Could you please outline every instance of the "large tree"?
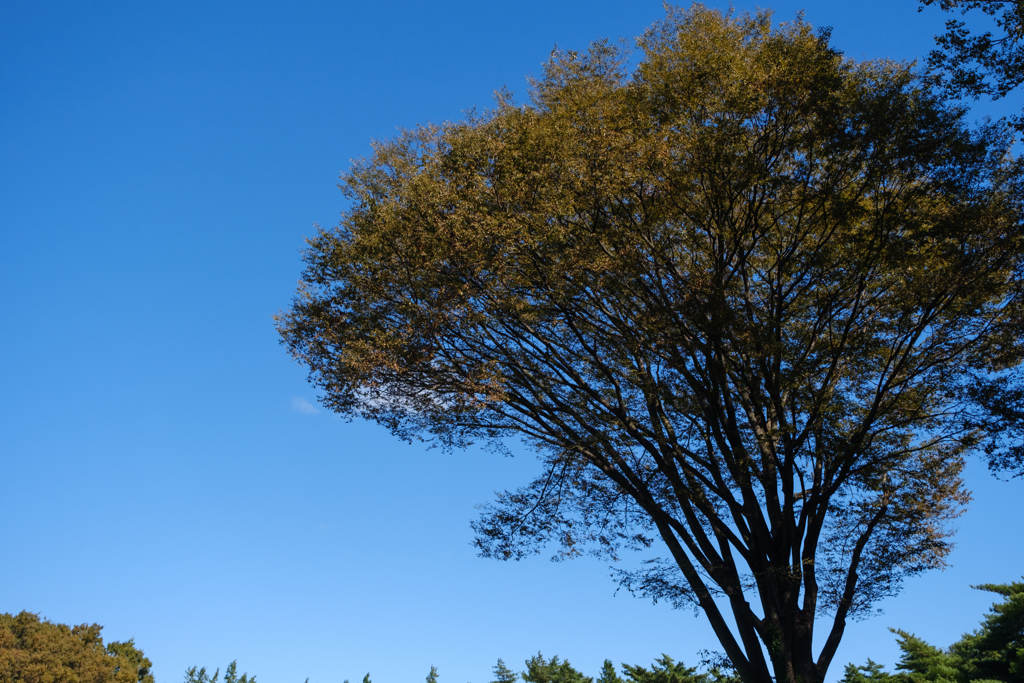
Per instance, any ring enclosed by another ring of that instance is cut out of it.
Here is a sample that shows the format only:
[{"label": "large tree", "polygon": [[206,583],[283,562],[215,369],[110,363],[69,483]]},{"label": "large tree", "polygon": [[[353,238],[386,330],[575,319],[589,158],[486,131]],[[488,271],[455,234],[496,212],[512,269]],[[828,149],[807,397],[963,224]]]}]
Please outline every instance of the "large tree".
[{"label": "large tree", "polygon": [[617,559],[624,548],[659,546],[667,555],[621,575],[632,590],[701,608],[739,675],[746,683],[823,681],[847,623],[912,575],[943,564],[952,520],[968,500],[960,478],[964,455],[988,444],[995,461],[1012,463],[1017,454],[985,441],[1002,419],[1018,359],[1022,232],[1019,164],[1009,155],[1010,137],[998,124],[971,131],[958,110],[921,85],[907,65],[847,60],[801,20],[773,28],[769,14],[728,16],[696,6],[674,11],[637,40],[642,59],[630,75],[623,50],[598,42],[587,53],[555,52],[524,105],[501,93],[494,109],[457,123],[423,126],[381,144],[343,178],[351,204],[339,227],[310,239],[302,287],[278,330],[332,410],[378,421],[405,439],[424,438],[455,448],[479,439],[498,447],[518,438],[537,450],[545,468],[534,484],[503,494],[475,526],[483,555],[516,559],[551,542],[564,557],[590,551]]}]

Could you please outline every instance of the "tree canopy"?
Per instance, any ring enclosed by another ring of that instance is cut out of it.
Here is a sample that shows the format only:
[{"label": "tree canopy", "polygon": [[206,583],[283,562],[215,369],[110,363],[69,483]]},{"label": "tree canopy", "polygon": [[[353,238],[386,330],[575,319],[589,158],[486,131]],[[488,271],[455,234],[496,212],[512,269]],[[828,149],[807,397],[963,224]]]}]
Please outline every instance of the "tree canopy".
[{"label": "tree canopy", "polygon": [[0,614],[0,683],[154,683],[150,661],[132,641],[103,643],[101,626],[84,624],[72,627],[43,620],[37,615],[22,611],[19,615]]},{"label": "tree canopy", "polygon": [[[1024,3],[1019,0],[920,0],[921,7],[936,6],[947,12],[957,11],[966,18],[972,12],[988,16],[995,25],[996,31],[973,31],[966,20],[953,18],[946,21],[946,33],[936,37],[937,48],[929,54],[928,66],[941,76],[947,91],[954,96],[967,96],[977,99],[984,96],[997,100],[1005,97],[1024,82]],[[1015,128],[1024,131],[1024,118],[1018,115],[1013,117]]]},{"label": "tree canopy", "polygon": [[[969,499],[959,476],[968,452],[987,452],[995,467],[1020,467],[1020,452],[998,438],[1019,415],[1008,407],[1019,363],[1022,215],[1020,163],[1010,155],[1011,133],[999,122],[976,129],[902,63],[846,60],[821,33],[799,20],[774,27],[769,13],[728,15],[698,6],[674,10],[637,40],[641,58],[630,74],[625,50],[601,41],[584,53],[555,51],[524,104],[502,91],[494,108],[459,122],[423,126],[381,143],[344,176],[343,189],[352,202],[339,227],[310,239],[300,293],[278,322],[283,341],[322,392],[322,403],[345,416],[374,419],[400,436],[458,448],[479,439],[500,450],[515,438],[537,450],[544,469],[531,485],[503,493],[474,526],[483,556],[517,559],[554,544],[558,558],[593,553],[616,561],[627,549],[661,547],[664,555],[620,576],[626,586],[640,594],[702,609],[739,676],[748,683],[823,681],[849,619],[867,614],[875,600],[898,592],[902,579],[944,564],[953,520]],[[814,652],[814,624],[825,614],[832,619]]]}]

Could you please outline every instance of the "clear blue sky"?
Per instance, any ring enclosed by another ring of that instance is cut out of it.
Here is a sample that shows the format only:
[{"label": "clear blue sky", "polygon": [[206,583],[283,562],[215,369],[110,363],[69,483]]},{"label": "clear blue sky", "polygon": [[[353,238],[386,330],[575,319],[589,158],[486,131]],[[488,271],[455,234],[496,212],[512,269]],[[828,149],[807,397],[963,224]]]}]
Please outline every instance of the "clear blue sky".
[{"label": "clear blue sky", "polygon": [[[159,683],[176,683],[191,664],[222,668],[233,659],[264,683],[336,683],[372,672],[375,683],[420,683],[433,663],[446,683],[485,683],[498,656],[517,669],[531,653],[558,654],[593,674],[604,660],[645,664],[663,652],[695,664],[697,649],[716,647],[702,619],[616,592],[607,567],[597,561],[500,563],[477,558],[470,544],[474,506],[531,479],[536,463],[527,455],[511,459],[473,451],[448,456],[398,442],[373,425],[345,423],[319,408],[302,372],[278,345],[270,316],[288,305],[301,268],[299,252],[314,223],[333,226],[345,205],[335,183],[350,161],[404,125],[459,118],[464,109],[491,104],[491,92],[505,84],[521,94],[554,45],[578,49],[599,36],[632,38],[664,14],[659,0],[516,2],[14,2],[0,2],[0,472],[0,612],[32,611],[64,623],[99,622],[110,640],[134,637],[154,662]],[[912,581],[882,615],[850,626],[831,678],[849,661],[894,663],[898,653],[888,626],[902,627],[943,646],[976,624],[991,599],[968,585],[1015,580],[1024,572],[1020,527],[1024,482],[1000,483],[975,466],[967,474],[977,499],[962,520],[952,568]],[[855,58],[924,56],[943,17],[918,14],[914,0],[775,4],[778,20],[790,19],[802,6],[810,23],[834,26],[834,44]]]}]

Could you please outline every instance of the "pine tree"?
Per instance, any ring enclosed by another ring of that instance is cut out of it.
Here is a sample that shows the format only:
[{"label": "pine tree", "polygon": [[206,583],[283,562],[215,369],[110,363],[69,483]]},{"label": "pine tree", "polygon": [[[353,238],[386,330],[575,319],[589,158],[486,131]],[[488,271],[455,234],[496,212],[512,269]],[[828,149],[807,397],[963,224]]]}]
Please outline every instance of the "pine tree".
[{"label": "pine tree", "polygon": [[968,683],[962,673],[963,661],[958,657],[928,644],[910,633],[900,630],[893,630],[900,638],[900,648],[904,652],[896,668],[907,673],[901,678],[907,683]]},{"label": "pine tree", "polygon": [[[199,668],[193,666],[186,670],[184,683],[218,683],[219,677],[219,668],[215,670],[214,674],[210,676],[205,667]],[[228,666],[225,672],[224,683],[256,683],[256,676],[249,677],[247,673],[243,673],[240,678],[237,673],[237,660],[233,660]]]},{"label": "pine tree", "polygon": [[965,635],[946,650],[930,645],[919,638],[903,630],[893,630],[899,637],[899,644],[902,654],[895,675],[884,672],[881,666],[869,659],[865,666],[847,665],[844,676],[839,683],[1024,683],[1024,583],[1006,584],[987,584],[974,587],[1004,596],[1005,602],[994,604],[978,629]]},{"label": "pine tree", "polygon": [[560,661],[557,656],[553,656],[550,661],[546,661],[540,652],[526,662],[527,671],[522,674],[522,679],[528,683],[593,683],[593,679],[584,675],[571,666],[568,660]]},{"label": "pine tree", "polygon": [[861,666],[856,666],[851,663],[846,665],[844,676],[839,683],[888,683],[893,676],[884,671],[882,665],[875,662],[869,658],[866,664]]},{"label": "pine tree", "polygon": [[508,668],[500,657],[493,669],[494,679],[493,683],[515,683],[519,679],[519,675],[509,669]]},{"label": "pine tree", "polygon": [[677,663],[670,657],[663,654],[660,658],[656,659],[650,670],[640,666],[623,665],[623,669],[628,680],[633,683],[708,683],[708,676],[704,674],[698,674],[696,668],[687,667],[681,662]]},{"label": "pine tree", "polygon": [[993,604],[978,630],[966,635],[949,649],[965,661],[967,675],[972,681],[982,679],[1019,682],[1024,680],[1024,583],[1016,582],[1008,584],[986,584],[973,587],[1001,595],[1006,599],[1001,603]]},{"label": "pine tree", "polygon": [[614,666],[610,660],[606,659],[603,664],[600,675],[597,679],[597,683],[624,683],[622,678],[617,673]]},{"label": "pine tree", "polygon": [[237,674],[237,660],[230,662],[226,670],[224,683],[256,683],[256,679],[255,675],[251,677],[244,673],[239,678]]}]

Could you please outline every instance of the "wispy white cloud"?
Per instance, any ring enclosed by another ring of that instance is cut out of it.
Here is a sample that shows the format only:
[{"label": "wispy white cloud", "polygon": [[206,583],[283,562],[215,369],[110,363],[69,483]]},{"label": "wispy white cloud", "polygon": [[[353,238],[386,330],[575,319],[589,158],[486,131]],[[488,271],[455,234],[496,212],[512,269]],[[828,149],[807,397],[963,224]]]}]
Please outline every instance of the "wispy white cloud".
[{"label": "wispy white cloud", "polygon": [[320,411],[313,405],[304,399],[299,397],[293,397],[291,404],[291,407],[294,411],[306,414],[315,414]]}]

